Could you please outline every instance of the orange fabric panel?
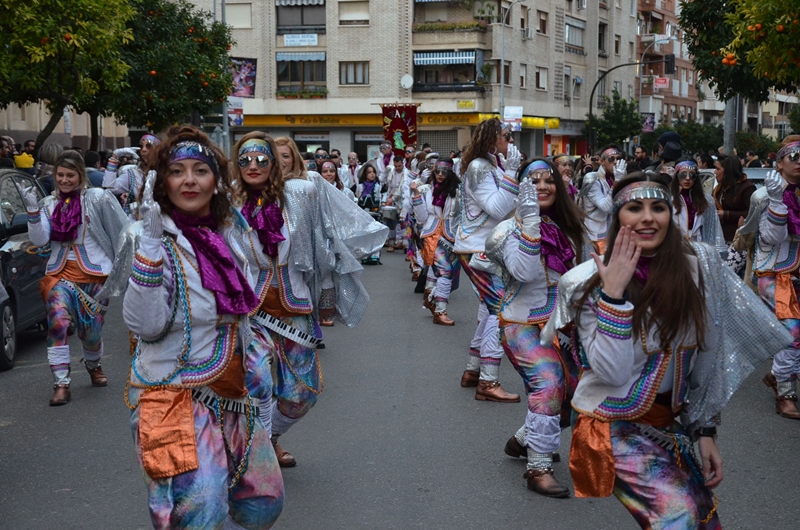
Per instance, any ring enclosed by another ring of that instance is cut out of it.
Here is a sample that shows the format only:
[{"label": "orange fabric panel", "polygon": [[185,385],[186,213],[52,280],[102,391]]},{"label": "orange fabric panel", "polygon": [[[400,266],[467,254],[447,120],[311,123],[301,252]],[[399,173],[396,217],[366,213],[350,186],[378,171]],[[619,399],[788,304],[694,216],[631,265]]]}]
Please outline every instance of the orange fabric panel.
[{"label": "orange fabric panel", "polygon": [[586,415],[580,414],[573,429],[569,466],[574,485],[576,497],[607,497],[612,494],[615,480],[615,473],[614,460],[610,434],[610,423],[601,421]]},{"label": "orange fabric panel", "polygon": [[180,388],[165,388],[153,389],[149,388],[142,393],[139,402],[139,432],[144,470],[153,479],[172,477],[199,468],[194,421],[191,390]]}]

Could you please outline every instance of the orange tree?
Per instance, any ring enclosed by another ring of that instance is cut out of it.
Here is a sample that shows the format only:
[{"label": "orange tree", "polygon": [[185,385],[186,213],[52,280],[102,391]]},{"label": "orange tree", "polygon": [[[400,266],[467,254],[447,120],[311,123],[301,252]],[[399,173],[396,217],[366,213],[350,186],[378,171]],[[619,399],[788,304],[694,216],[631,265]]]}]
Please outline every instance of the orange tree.
[{"label": "orange tree", "polygon": [[120,57],[120,48],[132,38],[126,23],[134,14],[128,0],[30,0],[23,2],[16,0],[0,0],[0,109],[12,104],[44,102],[51,116],[36,138],[36,145],[40,147],[55,128],[63,115],[64,108],[70,106],[77,108],[92,100],[101,91],[101,84],[93,74],[98,64],[103,66],[103,87],[110,92],[121,93],[128,66]]},{"label": "orange tree", "polygon": [[[130,0],[136,14],[127,24],[134,38],[121,47],[121,56],[130,68],[125,79],[126,89],[122,92],[104,88],[97,98],[81,109],[95,116],[112,114],[119,122],[136,127],[143,127],[158,131],[178,122],[185,121],[194,113],[204,114],[223,101],[231,93],[232,79],[229,69],[228,50],[233,46],[229,27],[213,20],[210,13],[196,9],[187,0]],[[93,143],[97,133],[93,130]]]},{"label": "orange tree", "polygon": [[[767,101],[770,88],[794,91],[794,83],[800,82],[800,54],[798,50],[795,20],[799,17],[800,0],[683,0],[679,23],[685,32],[684,37],[700,79],[708,82],[721,100],[726,101],[738,94],[752,101]],[[791,64],[795,77],[785,75],[790,68],[787,62]]]}]

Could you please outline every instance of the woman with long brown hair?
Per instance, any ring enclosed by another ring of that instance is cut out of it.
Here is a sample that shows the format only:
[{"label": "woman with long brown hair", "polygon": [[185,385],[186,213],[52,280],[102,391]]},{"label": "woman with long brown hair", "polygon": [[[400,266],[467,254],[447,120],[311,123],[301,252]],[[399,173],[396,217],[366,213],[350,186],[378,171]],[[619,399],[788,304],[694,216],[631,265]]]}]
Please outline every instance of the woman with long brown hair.
[{"label": "woman with long brown hair", "polygon": [[[724,478],[722,459],[715,440],[720,414],[736,390],[759,363],[790,340],[788,334],[755,295],[722,262],[715,248],[685,239],[672,216],[672,199],[668,184],[655,174],[636,172],[615,183],[612,194],[614,205],[606,253],[567,272],[559,282],[558,304],[542,334],[545,344],[554,339],[555,331],[574,321],[582,372],[571,403],[578,416],[573,432],[569,465],[578,497],[605,497],[614,494],[643,528],[669,527],[720,529],[716,498],[711,492]],[[693,442],[698,441],[699,460],[694,457]]]},{"label": "woman with long brown hair", "polygon": [[292,178],[306,179],[308,175],[308,171],[298,148],[293,139],[286,137],[279,137],[274,139],[277,150],[276,155],[279,163],[280,169],[285,179],[294,179]]},{"label": "woman with long brown hair", "polygon": [[130,272],[123,305],[123,318],[136,339],[126,401],[131,409],[131,425],[138,460],[146,475],[150,515],[155,528],[222,528],[228,518],[242,528],[270,529],[283,507],[283,481],[266,427],[259,419],[259,406],[271,399],[271,374],[264,352],[251,347],[248,314],[259,306],[259,300],[249,284],[249,269],[239,242],[246,227],[231,206],[232,187],[227,158],[201,130],[188,126],[173,129],[155,150],[140,198],[141,233]]},{"label": "woman with long brown hair", "polygon": [[[258,351],[266,351],[272,361],[274,406],[270,407],[271,399],[262,401],[264,423],[271,427],[273,445],[281,468],[296,466],[296,459],[278,444],[278,439],[311,410],[324,387],[320,362],[315,350],[320,342],[317,324],[321,321],[332,322],[334,315],[349,326],[355,325],[364,313],[369,298],[358,277],[361,267],[353,256],[365,256],[380,247],[385,239],[385,227],[374,222],[349,199],[313,172],[306,179],[286,177],[287,173],[280,170],[275,154],[278,150],[274,140],[266,133],[255,131],[245,135],[234,147],[238,168],[234,176],[238,191],[235,198],[242,216],[252,230],[245,232],[243,247],[251,272],[251,283],[260,302],[251,313],[251,325]],[[337,229],[338,224],[347,224],[346,238]]]},{"label": "woman with long brown hair", "polygon": [[50,247],[45,276],[39,284],[47,312],[48,329],[47,340],[47,355],[53,379],[54,394],[50,401],[51,406],[65,405],[71,398],[69,328],[74,326],[82,346],[82,361],[89,374],[92,386],[99,387],[107,386],[107,377],[101,366],[101,359],[104,353],[102,331],[108,300],[97,297],[112,269],[120,233],[128,222],[118,202],[110,192],[90,187],[83,159],[77,152],[69,150],[62,153],[53,163],[55,191],[40,202],[34,188],[22,190],[28,213],[28,230],[31,241],[37,247]]},{"label": "woman with long brown hair", "polygon": [[673,214],[684,236],[693,241],[703,242],[717,247],[720,252],[726,252],[727,248],[724,242],[721,228],[712,197],[705,194],[699,175],[698,166],[694,160],[686,156],[677,160],[675,166],[675,174],[671,181],[670,188],[672,199]]},{"label": "woman with long brown hair", "polygon": [[555,479],[552,464],[560,439],[560,421],[562,405],[575,387],[577,372],[570,356],[564,355],[551,344],[540,344],[540,331],[549,318],[555,306],[559,278],[576,264],[582,254],[584,242],[583,214],[569,195],[568,189],[555,164],[542,158],[536,158],[520,168],[520,193],[515,217],[499,223],[486,242],[486,254],[506,271],[505,294],[501,304],[500,330],[503,349],[522,378],[528,395],[528,410],[525,423],[507,442],[505,452],[511,456],[527,456],[528,468],[524,476],[529,489],[545,496],[560,498],[569,497],[569,490]]},{"label": "woman with long brown hair", "polygon": [[494,266],[483,257],[486,239],[495,227],[513,210],[518,193],[517,173],[520,163],[521,155],[513,145],[511,132],[495,117],[480,123],[475,129],[471,141],[463,155],[461,164],[462,180],[460,188],[459,222],[454,248],[463,269],[478,292],[481,303],[479,310],[479,324],[470,346],[469,359],[461,380],[461,387],[477,387],[475,399],[502,402],[519,402],[519,395],[508,393],[499,385],[499,367],[503,352],[498,337],[498,314],[504,294],[504,285]]},{"label": "woman with long brown hair", "polygon": [[743,274],[747,261],[746,251],[737,251],[732,244],[740,221],[747,217],[750,208],[751,198],[756,190],[756,185],[743,173],[741,161],[735,156],[720,155],[713,165],[717,184],[713,192],[716,210],[721,226],[724,239],[727,245],[727,254],[726,263],[738,274]]}]

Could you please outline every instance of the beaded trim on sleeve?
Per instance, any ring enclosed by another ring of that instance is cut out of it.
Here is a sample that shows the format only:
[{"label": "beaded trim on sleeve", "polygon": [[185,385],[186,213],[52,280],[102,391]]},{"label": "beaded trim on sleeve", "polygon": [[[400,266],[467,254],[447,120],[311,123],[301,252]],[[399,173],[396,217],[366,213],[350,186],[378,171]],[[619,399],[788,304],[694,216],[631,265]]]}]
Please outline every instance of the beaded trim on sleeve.
[{"label": "beaded trim on sleeve", "polygon": [[631,338],[633,313],[633,310],[621,310],[614,306],[599,299],[595,306],[598,320],[598,332],[610,337],[623,340]]},{"label": "beaded trim on sleeve", "polygon": [[505,177],[500,181],[500,189],[510,192],[515,195],[519,195],[519,186],[517,182],[507,176],[503,176]]},{"label": "beaded trim on sleeve", "polygon": [[28,219],[28,223],[31,224],[36,224],[41,222],[41,210],[37,210],[35,213],[27,212]]},{"label": "beaded trim on sleeve", "polygon": [[541,238],[534,239],[527,236],[517,227],[514,233],[518,236],[519,242],[519,249],[523,254],[534,256],[539,255],[541,251]]},{"label": "beaded trim on sleeve", "polygon": [[416,197],[412,196],[412,206],[419,206],[423,204],[423,199],[421,195]]},{"label": "beaded trim on sleeve", "polygon": [[775,225],[782,226],[787,224],[788,218],[788,214],[779,214],[775,212],[770,208],[768,208],[768,221]]},{"label": "beaded trim on sleeve", "polygon": [[161,287],[163,278],[163,260],[153,261],[137,253],[132,265],[131,280],[138,285],[145,287]]}]

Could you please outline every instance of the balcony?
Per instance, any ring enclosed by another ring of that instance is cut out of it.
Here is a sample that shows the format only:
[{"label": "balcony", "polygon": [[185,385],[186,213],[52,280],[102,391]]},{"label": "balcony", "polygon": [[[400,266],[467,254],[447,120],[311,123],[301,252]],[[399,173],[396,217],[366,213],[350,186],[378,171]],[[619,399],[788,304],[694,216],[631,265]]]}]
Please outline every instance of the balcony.
[{"label": "balcony", "polygon": [[413,24],[412,29],[412,46],[439,47],[437,46],[458,48],[462,47],[471,48],[480,47],[487,48],[490,41],[487,35],[489,27],[484,21],[474,21],[470,22],[442,22]]},{"label": "balcony", "polygon": [[480,85],[475,82],[469,82],[467,83],[415,83],[412,88],[412,93],[421,93],[423,92],[430,93],[434,92],[439,93],[466,92],[473,92],[486,93],[486,85]]}]

